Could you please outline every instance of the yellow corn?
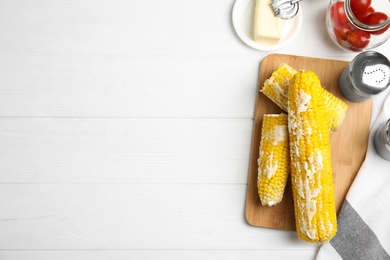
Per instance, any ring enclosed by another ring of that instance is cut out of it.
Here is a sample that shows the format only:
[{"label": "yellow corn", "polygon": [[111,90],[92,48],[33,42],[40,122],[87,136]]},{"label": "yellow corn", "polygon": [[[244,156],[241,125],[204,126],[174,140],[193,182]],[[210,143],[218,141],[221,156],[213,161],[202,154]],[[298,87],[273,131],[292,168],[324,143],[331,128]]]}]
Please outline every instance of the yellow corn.
[{"label": "yellow corn", "polygon": [[289,172],[289,162],[288,135],[287,124],[288,118],[286,114],[265,114],[263,117],[261,141],[259,149],[258,168],[258,175],[257,184],[259,197],[262,205],[272,206],[278,203],[282,200]]},{"label": "yellow corn", "polygon": [[338,129],[341,125],[345,117],[348,106],[347,104],[340,99],[335,96],[331,93],[322,88],[324,92],[324,102],[326,106],[326,111],[327,113],[331,131],[337,131]]},{"label": "yellow corn", "polygon": [[330,131],[329,124],[326,118],[326,105],[324,102],[324,93],[317,75],[311,71],[296,73],[289,88],[288,95],[289,102],[288,109],[288,125],[290,145],[290,159],[291,175],[297,233],[299,238],[303,240],[319,244],[329,241],[337,233],[337,226],[335,202],[334,197],[334,187],[332,175],[331,153],[330,146]]},{"label": "yellow corn", "polygon": [[262,88],[260,91],[263,93],[282,109],[287,112],[288,96],[288,90],[291,81],[294,76],[298,71],[291,67],[285,63],[281,63],[283,64],[276,70],[272,74],[270,78],[266,79]]},{"label": "yellow corn", "polygon": [[[285,63],[283,63],[277,70],[272,73],[271,77],[265,80],[263,87],[260,91],[263,93],[285,111],[287,111],[288,90],[291,81],[293,77],[298,71],[296,70]],[[326,109],[331,127],[331,131],[336,131],[342,123],[343,121],[348,107],[347,104],[326,90],[322,88],[321,89],[323,92],[324,101],[326,105]]]}]

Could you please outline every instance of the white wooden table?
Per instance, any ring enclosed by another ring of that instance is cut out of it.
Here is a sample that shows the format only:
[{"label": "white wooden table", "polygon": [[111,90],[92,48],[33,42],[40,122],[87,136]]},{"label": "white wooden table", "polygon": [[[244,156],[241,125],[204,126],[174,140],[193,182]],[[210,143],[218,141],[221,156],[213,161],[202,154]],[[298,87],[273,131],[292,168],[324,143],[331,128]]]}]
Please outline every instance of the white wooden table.
[{"label": "white wooden table", "polygon": [[[248,226],[244,216],[246,191],[259,64],[269,52],[257,51],[245,45],[237,36],[233,28],[231,17],[234,0],[150,0],[146,1],[112,0],[0,0],[0,260],[70,259],[74,260],[105,259],[314,259],[318,248],[297,239],[295,233]],[[357,54],[341,50],[332,43],[325,30],[325,12],[329,2],[318,0],[302,1],[303,23],[299,36],[279,53],[350,61]],[[376,49],[390,57],[390,42]]]}]

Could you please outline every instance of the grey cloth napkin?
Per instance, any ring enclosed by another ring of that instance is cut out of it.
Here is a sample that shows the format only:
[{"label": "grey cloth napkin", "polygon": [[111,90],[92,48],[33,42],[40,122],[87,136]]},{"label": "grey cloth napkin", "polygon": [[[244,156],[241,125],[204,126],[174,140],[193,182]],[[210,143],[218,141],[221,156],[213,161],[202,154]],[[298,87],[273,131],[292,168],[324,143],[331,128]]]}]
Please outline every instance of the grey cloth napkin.
[{"label": "grey cloth napkin", "polygon": [[390,118],[390,95],[388,93],[382,108],[371,127],[368,148],[365,160],[362,165],[354,181],[349,190],[338,216],[338,231],[335,237],[328,243],[321,246],[316,257],[317,260],[335,260],[339,259],[348,260],[383,260],[390,259],[390,161],[385,160],[376,152],[373,141],[373,137],[376,129]]}]

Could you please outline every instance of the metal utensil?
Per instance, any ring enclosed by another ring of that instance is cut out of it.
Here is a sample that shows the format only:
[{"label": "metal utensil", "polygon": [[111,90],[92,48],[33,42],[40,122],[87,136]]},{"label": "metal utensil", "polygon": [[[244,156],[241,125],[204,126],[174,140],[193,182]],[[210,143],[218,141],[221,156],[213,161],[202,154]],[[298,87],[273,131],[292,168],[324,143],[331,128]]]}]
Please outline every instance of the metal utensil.
[{"label": "metal utensil", "polygon": [[389,145],[390,143],[390,123],[388,123],[387,129],[386,134],[387,132],[387,141]]},{"label": "metal utensil", "polygon": [[384,159],[389,160],[390,160],[390,118],[389,120],[376,130],[376,132],[374,136],[374,145],[376,149],[376,150]]},{"label": "metal utensil", "polygon": [[374,135],[374,145],[377,152],[380,155],[385,159],[390,161],[390,95],[389,93],[385,100],[381,111],[378,117],[384,118],[386,120],[387,118],[387,121],[380,124],[378,128],[374,131],[376,131]]},{"label": "metal utensil", "polygon": [[271,0],[270,4],[273,11],[274,15],[282,19],[290,19],[292,18],[298,13],[299,9],[299,2],[303,0]]}]

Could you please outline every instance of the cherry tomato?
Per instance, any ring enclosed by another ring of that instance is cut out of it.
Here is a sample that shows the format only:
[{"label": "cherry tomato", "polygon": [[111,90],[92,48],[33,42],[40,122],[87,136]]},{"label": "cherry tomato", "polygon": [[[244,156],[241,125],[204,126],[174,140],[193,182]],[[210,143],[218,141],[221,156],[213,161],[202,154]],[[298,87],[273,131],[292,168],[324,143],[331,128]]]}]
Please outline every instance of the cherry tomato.
[{"label": "cherry tomato", "polygon": [[[380,24],[386,21],[388,17],[387,15],[381,12],[373,12],[365,18],[364,22],[367,24],[371,25],[375,25]],[[371,34],[378,35],[383,33],[388,29],[390,25],[389,25],[384,28],[383,29],[372,32],[371,33]]]},{"label": "cherry tomato", "polygon": [[355,16],[358,14],[365,13],[365,12],[371,5],[371,0],[351,0],[350,2],[350,6],[352,11]]},{"label": "cherry tomato", "polygon": [[348,37],[348,33],[352,30],[351,29],[348,25],[349,24],[335,24],[334,28],[334,32],[338,40],[339,39],[345,41],[346,41]]},{"label": "cherry tomato", "polygon": [[347,40],[351,45],[357,49],[362,49],[366,47],[369,44],[370,40],[370,33],[357,29],[353,29],[355,30],[350,31],[347,36]]},{"label": "cherry tomato", "polygon": [[364,22],[366,17],[372,13],[376,12],[375,11],[373,7],[371,5],[365,12],[359,13],[354,13],[355,16],[359,21]]},{"label": "cherry tomato", "polygon": [[348,17],[347,19],[346,13],[344,7],[344,2],[337,2],[333,4],[330,9],[330,16],[332,20],[335,24],[343,24],[348,22]]}]

